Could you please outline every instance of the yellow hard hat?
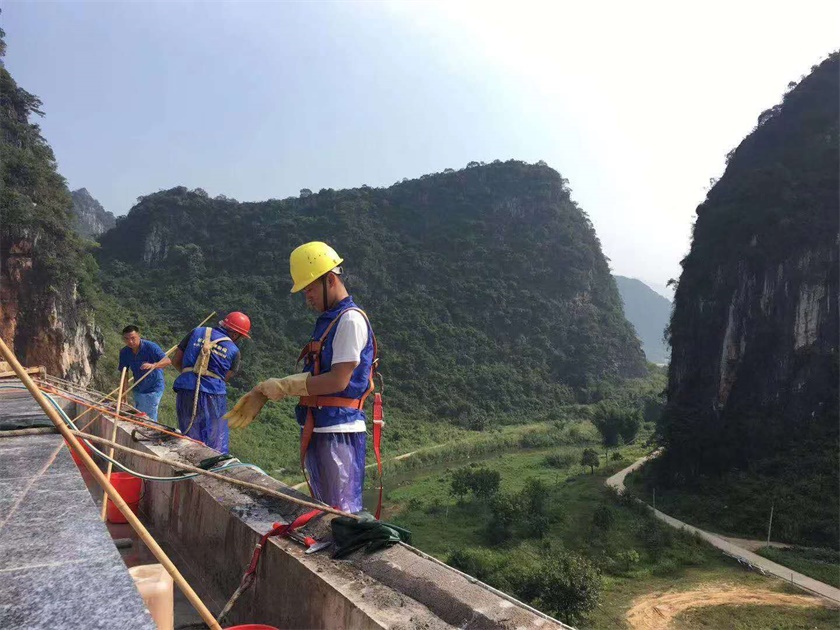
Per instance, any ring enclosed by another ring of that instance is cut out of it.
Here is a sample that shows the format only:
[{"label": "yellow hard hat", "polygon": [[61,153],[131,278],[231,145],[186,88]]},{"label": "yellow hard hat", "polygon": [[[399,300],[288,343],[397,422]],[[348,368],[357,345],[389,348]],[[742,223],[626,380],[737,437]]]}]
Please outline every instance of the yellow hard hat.
[{"label": "yellow hard hat", "polygon": [[340,265],[343,261],[332,247],[322,242],[309,242],[296,248],[290,255],[290,273],[294,284],[290,293],[297,293],[316,280]]}]

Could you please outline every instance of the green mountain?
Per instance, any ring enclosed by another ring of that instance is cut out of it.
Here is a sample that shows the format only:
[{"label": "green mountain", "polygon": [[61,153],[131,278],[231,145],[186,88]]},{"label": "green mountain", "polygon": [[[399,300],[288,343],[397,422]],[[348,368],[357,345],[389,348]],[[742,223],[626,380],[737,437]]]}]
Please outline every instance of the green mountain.
[{"label": "green mountain", "polygon": [[669,350],[664,339],[664,333],[669,321],[672,303],[640,280],[616,275],[615,279],[623,304],[625,314],[628,320],[634,327],[642,344],[642,347],[648,361],[659,364],[666,364],[669,359]]},{"label": "green mountain", "polygon": [[135,318],[173,340],[211,311],[243,310],[253,318],[254,342],[245,349],[244,370],[234,384],[244,389],[264,377],[292,372],[300,347],[310,335],[314,319],[299,296],[289,295],[288,255],[296,245],[311,240],[329,241],[344,257],[350,291],[369,313],[379,338],[389,404],[419,416],[453,421],[464,426],[479,426],[496,416],[523,419],[569,401],[589,399],[598,381],[646,375],[646,365],[638,341],[623,314],[620,299],[590,220],[571,199],[564,178],[546,166],[507,161],[430,175],[381,189],[301,191],[299,198],[243,204],[223,197],[209,198],[204,191],[176,188],[142,197],[134,208],[101,238],[100,260],[104,288]]},{"label": "green mountain", "polygon": [[70,211],[71,199],[65,180],[57,171],[53,151],[32,119],[43,114],[40,100],[18,85],[1,61],[5,53],[4,32],[0,29],[0,200],[0,334],[24,364],[45,366],[50,373],[81,383],[87,383],[91,377],[102,346],[101,336],[93,323],[93,306],[97,295],[96,266],[84,243],[73,231]]},{"label": "green mountain", "polygon": [[835,52],[785,95],[781,104],[761,114],[755,129],[729,156],[726,171],[698,208],[690,254],[684,259],[670,327],[672,354],[669,373],[668,404],[660,429],[667,453],[660,463],[659,483],[686,488],[710,501],[692,500],[708,514],[732,515],[730,529],[750,534],[766,533],[767,516],[775,500],[774,531],[782,540],[838,545],[838,343],[838,256],[840,200],[840,157],[838,153],[840,109],[840,56]]}]

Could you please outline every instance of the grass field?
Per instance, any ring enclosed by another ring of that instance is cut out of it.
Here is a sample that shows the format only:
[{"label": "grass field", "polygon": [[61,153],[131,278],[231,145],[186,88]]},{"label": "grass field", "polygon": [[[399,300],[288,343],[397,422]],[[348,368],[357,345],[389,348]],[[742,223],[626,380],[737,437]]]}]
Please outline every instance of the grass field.
[{"label": "grass field", "polygon": [[785,606],[772,606],[728,605],[693,609],[682,613],[674,618],[672,627],[684,630],[719,630],[725,628],[729,630],[836,630],[840,625],[840,613],[837,609],[823,608],[801,608]]},{"label": "grass field", "polygon": [[840,589],[840,552],[835,550],[819,549],[811,549],[795,547],[784,549],[771,548],[765,547],[758,552],[760,555],[791,569]]},{"label": "grass field", "polygon": [[[388,490],[384,518],[411,529],[415,545],[443,560],[450,560],[453,553],[469,552],[481,579],[521,597],[515,590],[516,566],[527,572],[538,567],[540,557],[554,549],[573,551],[593,561],[604,578],[599,606],[583,620],[576,623],[579,628],[626,628],[625,614],[635,599],[653,592],[677,588],[687,590],[711,583],[735,584],[764,589],[785,589],[784,583],[748,572],[696,538],[672,530],[654,520],[647,511],[617,497],[604,486],[605,477],[646,453],[641,446],[625,446],[618,450],[623,459],[609,462],[601,451],[601,464],[594,475],[578,463],[584,444],[566,445],[550,448],[523,449],[487,454],[457,464],[443,462],[421,469],[399,471],[385,479]],[[550,525],[543,538],[515,536],[498,544],[487,543],[486,524],[494,517],[487,502],[472,498],[458,500],[450,493],[453,472],[462,465],[500,472],[502,494],[521,491],[529,479],[538,479],[548,486],[548,510]],[[606,528],[594,524],[596,510],[611,512],[610,526]],[[547,465],[547,457],[554,455],[553,462],[570,462],[561,468]],[[773,614],[785,617],[788,613],[775,607]],[[801,610],[793,610],[791,619],[803,615]]]}]

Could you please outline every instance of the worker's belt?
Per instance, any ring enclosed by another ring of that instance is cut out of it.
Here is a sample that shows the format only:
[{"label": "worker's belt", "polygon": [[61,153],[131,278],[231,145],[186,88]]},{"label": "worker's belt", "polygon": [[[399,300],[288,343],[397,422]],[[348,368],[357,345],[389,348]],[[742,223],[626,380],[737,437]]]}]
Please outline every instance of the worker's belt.
[{"label": "worker's belt", "polygon": [[304,407],[314,407],[318,408],[325,407],[330,407],[351,408],[361,410],[364,405],[364,399],[354,399],[338,397],[316,396],[306,396],[300,397],[299,404]]},{"label": "worker's belt", "polygon": [[[213,372],[209,370],[202,374],[199,374],[199,376],[204,377],[209,377],[224,380],[224,378]],[[182,368],[181,373],[195,372],[194,371],[193,367]]]}]

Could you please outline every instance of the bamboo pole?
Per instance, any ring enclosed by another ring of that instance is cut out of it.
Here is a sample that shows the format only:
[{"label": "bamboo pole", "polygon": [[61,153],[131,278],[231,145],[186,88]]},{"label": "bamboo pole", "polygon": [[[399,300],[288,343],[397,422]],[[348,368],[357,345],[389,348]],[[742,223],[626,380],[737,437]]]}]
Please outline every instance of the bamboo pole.
[{"label": "bamboo pole", "polygon": [[[119,416],[123,395],[123,389],[125,382],[127,368],[125,366],[121,372],[118,397],[116,405],[116,415]],[[101,521],[106,522],[108,496],[104,493],[103,497],[101,513]],[[112,422],[113,428],[111,440],[116,442],[118,426],[115,418]],[[112,462],[109,460],[107,464],[106,478],[110,484],[112,470]],[[114,450],[112,446],[109,453],[109,457],[113,458],[114,454]]]},{"label": "bamboo pole", "polygon": [[126,518],[131,526],[157,559],[164,567],[211,630],[223,630],[212,614],[148,531],[109,482],[90,456],[82,447],[78,440],[27,373],[14,354],[0,337],[0,353],[9,364],[54,425],[75,451],[93,477]]},{"label": "bamboo pole", "polygon": [[340,516],[344,516],[357,520],[361,520],[360,516],[333,508],[324,504],[320,504],[305,500],[253,483],[231,477],[166,458],[136,450],[98,436],[78,431],[69,430],[76,436],[98,444],[105,445],[141,458],[171,466],[171,467],[221,480],[230,484],[247,488],[292,503],[311,509],[315,509]]},{"label": "bamboo pole", "polygon": [[[149,370],[144,374],[127,389],[122,394],[126,395],[149,375],[151,374],[153,370]],[[98,405],[110,399],[120,388],[119,386],[107,394],[100,400],[96,404]],[[89,412],[92,408],[87,408],[71,420],[74,422],[74,423]],[[197,327],[201,326],[217,314],[214,311],[203,320]],[[165,356],[168,356],[178,348],[177,344],[166,351]]]}]

